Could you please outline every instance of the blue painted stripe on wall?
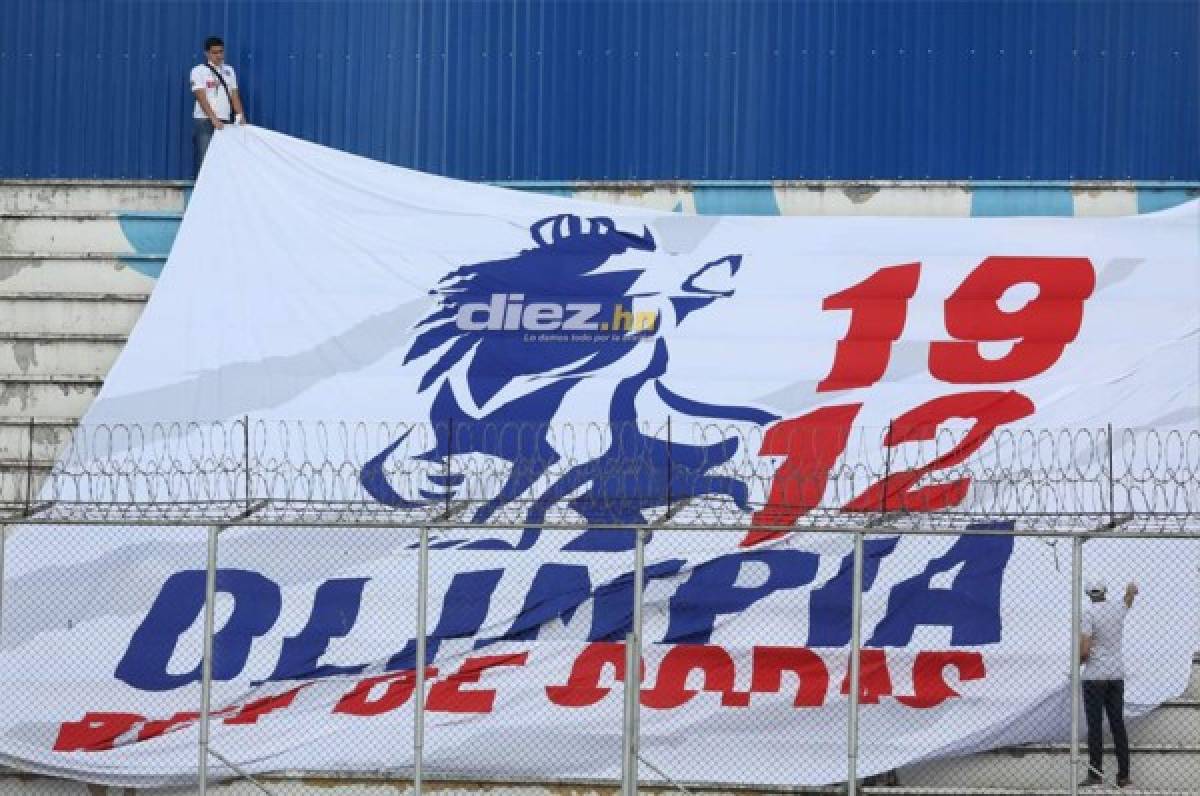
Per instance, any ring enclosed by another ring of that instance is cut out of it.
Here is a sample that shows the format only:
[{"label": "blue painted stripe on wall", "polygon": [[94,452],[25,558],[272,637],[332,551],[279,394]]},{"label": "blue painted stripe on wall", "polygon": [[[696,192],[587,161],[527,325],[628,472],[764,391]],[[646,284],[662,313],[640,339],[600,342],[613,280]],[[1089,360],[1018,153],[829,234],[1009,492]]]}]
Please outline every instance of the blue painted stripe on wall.
[{"label": "blue painted stripe on wall", "polygon": [[118,220],[121,230],[135,253],[145,255],[165,255],[170,252],[179,229],[182,215],[175,213],[138,212],[127,212],[119,215]]},{"label": "blue painted stripe on wall", "polygon": [[748,215],[765,216],[780,215],[780,209],[772,186],[766,185],[758,187],[723,188],[712,186],[695,187],[693,196],[697,213],[701,215]]},{"label": "blue painted stripe on wall", "polygon": [[124,255],[117,258],[119,263],[135,271],[153,279],[159,279],[165,265],[164,257],[148,256],[134,256]]},{"label": "blue painted stripe on wall", "polygon": [[1200,188],[1140,188],[1137,192],[1137,203],[1138,213],[1148,213],[1173,207],[1200,196]]},{"label": "blue painted stripe on wall", "polygon": [[1074,216],[1074,203],[1072,191],[1069,187],[1026,188],[976,186],[972,188],[971,203],[971,216],[976,217],[1015,216]]}]

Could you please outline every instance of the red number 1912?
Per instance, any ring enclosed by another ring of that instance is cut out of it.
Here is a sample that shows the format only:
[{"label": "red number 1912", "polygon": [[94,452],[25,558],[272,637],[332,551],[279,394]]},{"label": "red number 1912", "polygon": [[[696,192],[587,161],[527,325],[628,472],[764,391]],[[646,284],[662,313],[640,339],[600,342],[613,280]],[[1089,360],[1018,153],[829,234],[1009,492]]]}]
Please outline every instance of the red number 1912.
[{"label": "red number 1912", "polygon": [[[991,256],[982,261],[944,302],[945,328],[953,340],[930,343],[928,367],[932,377],[952,384],[991,384],[1029,379],[1052,367],[1080,332],[1085,302],[1095,288],[1095,271],[1087,258]],[[970,431],[952,448],[924,466],[890,474],[841,507],[847,511],[932,511],[959,504],[965,497],[971,480],[964,476],[945,484],[918,487],[923,476],[961,463],[982,446],[996,428],[1034,414],[1034,402],[1017,391],[982,390],[938,397],[895,418],[883,443],[888,447],[934,438],[939,424],[954,418],[974,421]],[[848,310],[852,314],[846,336],[838,342],[831,371],[817,386],[817,392],[863,388],[876,384],[885,375],[893,344],[900,338],[920,274],[919,262],[882,268],[866,279],[823,300],[823,310]],[[766,506],[753,516],[756,528],[788,526],[820,504],[832,467],[845,448],[861,402],[823,408],[773,425],[765,435],[759,454],[784,457],[773,478]],[[1018,310],[1004,311],[999,302],[1009,289],[1026,282],[1037,287],[1037,295]],[[1012,342],[1006,355],[992,359],[982,356],[981,342]],[[779,531],[756,530],[749,532],[741,544],[750,545],[782,535]]]}]

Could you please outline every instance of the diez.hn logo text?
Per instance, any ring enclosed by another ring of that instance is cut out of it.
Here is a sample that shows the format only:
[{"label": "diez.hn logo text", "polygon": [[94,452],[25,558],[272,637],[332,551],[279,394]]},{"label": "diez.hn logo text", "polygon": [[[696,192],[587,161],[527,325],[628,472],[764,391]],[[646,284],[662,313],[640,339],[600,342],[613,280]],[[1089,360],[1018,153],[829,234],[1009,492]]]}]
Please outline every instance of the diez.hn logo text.
[{"label": "diez.hn logo text", "polygon": [[525,294],[492,294],[489,302],[466,302],[457,309],[456,324],[460,330],[470,332],[486,331],[567,332],[626,332],[652,334],[658,327],[658,311],[626,309],[622,304],[611,305],[611,315],[604,315],[605,305],[599,302],[525,301]]}]

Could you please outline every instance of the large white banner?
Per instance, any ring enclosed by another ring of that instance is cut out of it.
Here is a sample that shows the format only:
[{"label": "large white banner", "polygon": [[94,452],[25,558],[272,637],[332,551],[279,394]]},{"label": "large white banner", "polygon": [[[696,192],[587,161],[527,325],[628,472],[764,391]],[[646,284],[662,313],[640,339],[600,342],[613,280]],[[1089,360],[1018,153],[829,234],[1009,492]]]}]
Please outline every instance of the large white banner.
[{"label": "large white banner", "polygon": [[[641,753],[676,780],[788,786],[845,779],[851,537],[783,528],[878,512],[939,516],[942,528],[1041,522],[1056,511],[1083,517],[1115,510],[1091,432],[1042,460],[1045,437],[1022,429],[1116,429],[1113,455],[1128,468],[1140,461],[1137,429],[1184,441],[1200,427],[1200,224],[1197,203],[1143,217],[1104,219],[753,218],[691,217],[507,191],[398,169],[252,127],[218,133],[159,285],[84,425],[261,420],[420,423],[369,451],[338,495],[405,516],[424,508],[466,502],[462,529],[439,532],[431,560],[426,760],[429,773],[539,781],[619,775],[624,636],[631,624],[632,533],[677,503],[684,518],[753,526],[753,531],[654,532],[648,542]],[[8,537],[0,676],[0,762],[119,786],[185,782],[195,778],[206,529],[14,527]],[[224,531],[218,564],[212,748],[245,771],[406,772],[411,770],[416,560],[411,526],[396,531],[251,527]],[[1069,726],[1070,546],[1010,535],[875,535],[865,540],[860,776],[917,761],[1026,741],[1061,739]],[[1154,618],[1200,612],[1197,542],[1089,541],[1088,569],[1144,585],[1126,633],[1127,700],[1134,715],[1182,693],[1199,639],[1194,621],[1165,628]],[[1125,495],[1128,510],[1173,512],[1200,498],[1195,479]],[[100,479],[75,485],[82,497],[115,498]],[[314,466],[312,496],[345,474]],[[608,530],[544,530],[549,519]],[[1072,486],[1047,476],[1079,466]],[[923,445],[950,435],[932,458]]]}]

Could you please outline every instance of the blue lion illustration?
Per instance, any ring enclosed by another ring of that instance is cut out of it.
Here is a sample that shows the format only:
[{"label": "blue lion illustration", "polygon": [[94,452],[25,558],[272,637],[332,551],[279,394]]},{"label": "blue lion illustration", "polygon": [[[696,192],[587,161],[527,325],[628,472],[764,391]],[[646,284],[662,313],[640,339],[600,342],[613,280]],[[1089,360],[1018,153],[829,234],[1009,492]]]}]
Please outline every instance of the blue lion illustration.
[{"label": "blue lion illustration", "polygon": [[[452,498],[465,477],[442,466],[460,457],[481,454],[506,462],[506,481],[475,510],[471,523],[484,523],[503,507],[521,499],[526,527],[515,549],[532,547],[551,507],[564,503],[593,527],[566,544],[565,550],[628,550],[634,542],[630,526],[646,523],[645,510],[665,506],[670,501],[718,495],[746,510],[749,490],[742,480],[711,472],[735,457],[740,442],[735,437],[710,444],[686,444],[647,434],[635,405],[649,390],[671,415],[765,425],[779,416],[751,407],[714,405],[679,395],[664,383],[669,361],[668,333],[693,313],[734,294],[728,283],[741,267],[741,255],[730,255],[695,267],[661,251],[648,227],[636,234],[619,230],[611,219],[558,215],[535,222],[529,230],[534,245],[511,257],[459,267],[442,278],[432,292],[439,302],[417,325],[404,365],[424,368],[418,390],[431,396],[432,446],[408,458],[427,467],[415,494],[401,494],[388,478],[386,463],[409,435],[401,436],[369,461],[360,472],[361,485],[375,500],[393,507],[415,507]],[[602,453],[543,480],[565,456],[554,444],[553,425],[571,396],[587,394],[594,405],[597,387],[606,389],[607,416],[591,418],[606,421],[607,439]],[[513,549],[509,542],[479,538],[461,546],[476,549]]]}]

